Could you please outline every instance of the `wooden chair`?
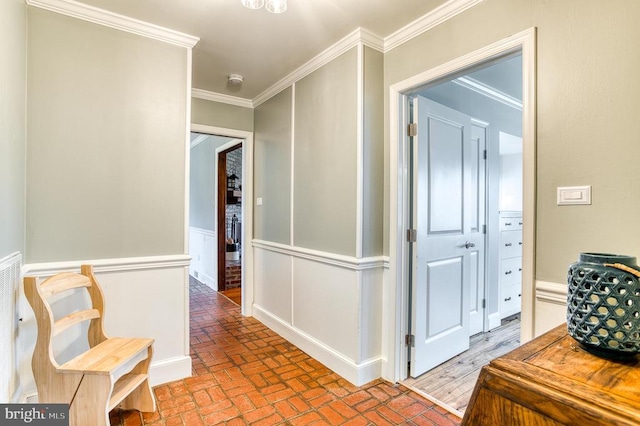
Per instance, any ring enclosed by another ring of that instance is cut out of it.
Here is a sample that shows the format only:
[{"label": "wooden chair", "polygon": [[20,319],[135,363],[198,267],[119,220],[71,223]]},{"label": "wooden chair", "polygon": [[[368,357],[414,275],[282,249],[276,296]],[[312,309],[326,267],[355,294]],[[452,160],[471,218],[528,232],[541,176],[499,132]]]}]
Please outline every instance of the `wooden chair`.
[{"label": "wooden chair", "polygon": [[[153,338],[135,338],[107,337],[103,330],[104,296],[94,276],[91,265],[82,265],[81,274],[71,273],[60,273],[41,282],[32,277],[24,277],[25,294],[35,313],[38,331],[37,340],[32,360],[32,366],[40,403],[70,403],[70,425],[81,426],[92,425],[109,426],[109,412],[118,405],[124,409],[135,409],[145,412],[155,412],[155,401],[148,380],[148,370],[152,355]],[[55,336],[75,325],[82,330],[87,329],[80,324],[89,321],[87,336],[89,350],[60,365],[54,357],[53,342]],[[69,292],[88,292],[92,305],[87,309],[82,308],[58,319],[54,318],[49,299],[62,293]]]}]

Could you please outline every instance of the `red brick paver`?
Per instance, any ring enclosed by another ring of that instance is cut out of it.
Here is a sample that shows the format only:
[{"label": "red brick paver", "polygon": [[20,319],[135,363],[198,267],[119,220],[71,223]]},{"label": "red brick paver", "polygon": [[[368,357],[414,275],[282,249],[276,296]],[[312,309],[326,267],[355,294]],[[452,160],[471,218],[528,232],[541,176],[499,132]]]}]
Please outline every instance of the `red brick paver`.
[{"label": "red brick paver", "polygon": [[156,413],[143,413],[114,410],[110,416],[112,426],[128,426],[147,425],[160,426],[183,425],[189,426],[212,425],[400,425],[460,425],[459,418],[402,386],[378,380],[360,387],[354,386],[284,339],[253,318],[242,317],[238,306],[192,278],[190,286],[190,335],[194,377],[154,387],[158,409]]}]

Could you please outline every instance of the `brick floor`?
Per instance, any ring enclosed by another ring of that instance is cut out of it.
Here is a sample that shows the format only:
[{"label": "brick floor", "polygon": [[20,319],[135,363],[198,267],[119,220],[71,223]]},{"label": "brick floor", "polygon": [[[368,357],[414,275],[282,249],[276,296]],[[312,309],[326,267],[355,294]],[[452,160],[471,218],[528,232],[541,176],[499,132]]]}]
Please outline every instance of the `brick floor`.
[{"label": "brick floor", "polygon": [[115,410],[110,414],[112,426],[232,425],[457,425],[461,422],[458,417],[400,385],[394,385],[379,379],[360,387],[354,386],[253,318],[242,317],[238,306],[192,278],[190,286],[191,348],[194,375],[189,378],[154,387],[158,410],[154,414]]}]

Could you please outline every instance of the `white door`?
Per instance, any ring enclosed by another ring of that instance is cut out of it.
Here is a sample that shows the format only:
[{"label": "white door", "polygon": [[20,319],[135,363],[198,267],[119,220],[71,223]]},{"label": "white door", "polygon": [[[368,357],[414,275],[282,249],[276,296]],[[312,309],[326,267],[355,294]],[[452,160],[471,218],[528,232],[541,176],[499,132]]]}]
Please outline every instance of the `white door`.
[{"label": "white door", "polygon": [[[472,202],[469,234],[486,234],[484,229],[486,208],[485,204],[486,198],[486,140],[487,126],[472,121],[471,132],[471,176],[470,197]],[[482,244],[476,247],[477,251],[472,254],[470,292],[470,336],[484,331],[485,303],[485,239],[486,235],[482,235]]]},{"label": "white door", "polygon": [[417,232],[412,289],[412,310],[411,327],[415,342],[411,350],[411,376],[416,377],[469,348],[471,309],[471,287],[484,287],[484,236],[482,229],[484,214],[484,176],[480,184],[478,176],[484,174],[483,155],[484,148],[473,142],[471,117],[419,96],[414,99],[414,120],[418,125],[417,136],[414,140],[414,219]]}]

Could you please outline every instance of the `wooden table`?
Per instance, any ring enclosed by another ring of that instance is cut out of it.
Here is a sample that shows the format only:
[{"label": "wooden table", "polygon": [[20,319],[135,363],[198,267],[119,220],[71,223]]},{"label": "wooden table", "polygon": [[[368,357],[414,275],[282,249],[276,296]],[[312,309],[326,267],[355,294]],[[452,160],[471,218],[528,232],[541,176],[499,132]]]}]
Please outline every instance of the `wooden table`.
[{"label": "wooden table", "polygon": [[598,425],[640,425],[640,355],[625,361],[608,360],[593,355],[583,350],[566,332],[566,325],[562,325],[507,354],[494,360],[482,369],[463,419],[462,425],[504,426],[527,425]]}]

